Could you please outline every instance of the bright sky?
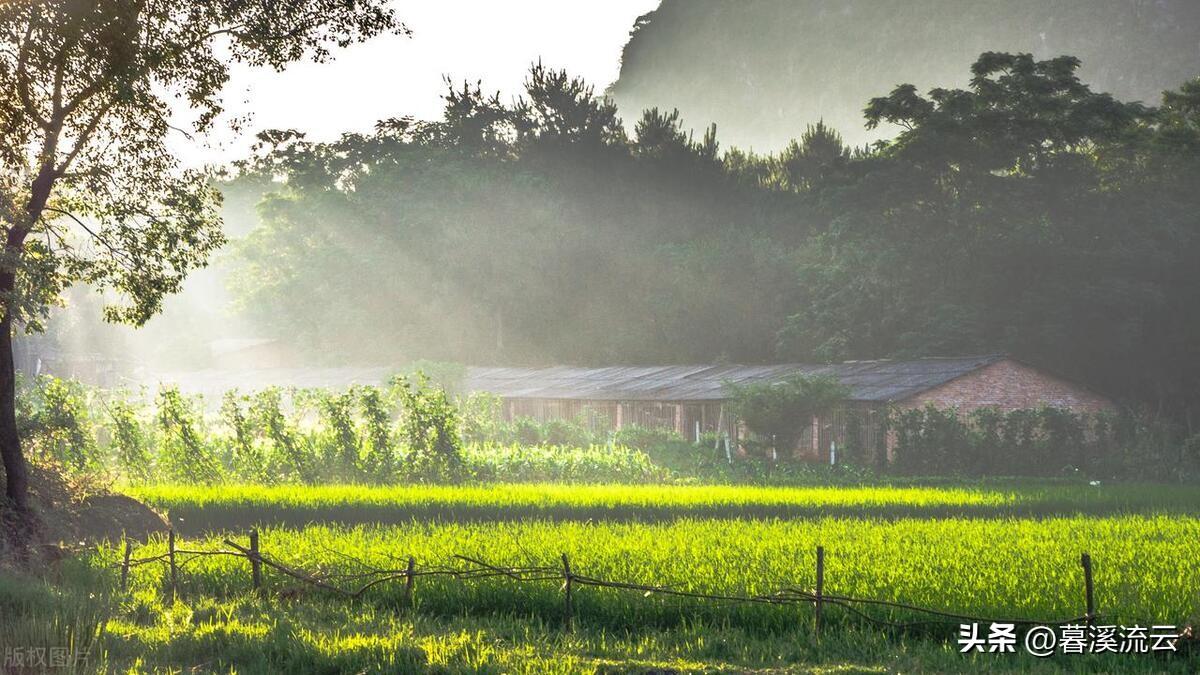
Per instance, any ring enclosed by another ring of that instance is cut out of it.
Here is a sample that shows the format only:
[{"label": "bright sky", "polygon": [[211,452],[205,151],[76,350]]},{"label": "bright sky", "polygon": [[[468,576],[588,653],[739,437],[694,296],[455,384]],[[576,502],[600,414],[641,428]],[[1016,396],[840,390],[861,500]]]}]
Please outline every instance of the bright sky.
[{"label": "bright sky", "polygon": [[178,135],[171,143],[182,160],[189,165],[235,159],[245,154],[257,131],[270,128],[298,129],[321,141],[335,138],[344,131],[368,131],[378,119],[408,115],[428,119],[440,116],[444,74],[458,82],[482,80],[485,91],[499,90],[505,99],[518,93],[529,65],[540,58],[549,67],[566,68],[571,74],[582,76],[600,92],[618,76],[620,52],[637,17],[657,7],[656,0],[393,0],[399,16],[412,31],[412,37],[385,36],[337,52],[328,64],[297,63],[281,74],[267,69],[238,68],[223,94],[228,115],[252,115],[242,134],[235,137],[222,122],[208,138],[189,141]]}]

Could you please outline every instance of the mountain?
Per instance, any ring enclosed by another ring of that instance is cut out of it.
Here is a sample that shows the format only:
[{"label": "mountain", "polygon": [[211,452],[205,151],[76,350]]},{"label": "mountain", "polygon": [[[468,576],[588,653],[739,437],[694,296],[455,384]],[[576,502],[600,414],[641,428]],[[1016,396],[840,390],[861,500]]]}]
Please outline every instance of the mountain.
[{"label": "mountain", "polygon": [[777,149],[821,118],[856,145],[891,134],[893,130],[865,131],[861,111],[871,97],[885,95],[899,83],[912,83],[922,90],[966,85],[969,65],[984,51],[1030,52],[1040,59],[1069,53],[1082,59],[1081,77],[1095,90],[1109,92],[1122,99],[1157,103],[1161,91],[1200,74],[1200,0],[738,0],[663,0],[660,8],[639,18],[623,52],[621,74],[609,91],[628,123],[647,107],[678,108],[688,126],[699,129],[716,121],[722,143],[764,151]]}]

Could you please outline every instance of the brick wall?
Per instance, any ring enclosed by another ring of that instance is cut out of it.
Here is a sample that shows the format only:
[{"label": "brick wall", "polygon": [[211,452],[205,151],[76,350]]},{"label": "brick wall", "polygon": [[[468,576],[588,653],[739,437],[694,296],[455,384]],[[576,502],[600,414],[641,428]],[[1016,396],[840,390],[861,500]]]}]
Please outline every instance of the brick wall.
[{"label": "brick wall", "polygon": [[1005,359],[896,403],[897,407],[906,408],[922,407],[929,403],[940,408],[957,407],[960,412],[967,412],[981,407],[992,406],[1005,411],[1038,407],[1043,405],[1090,413],[1105,410],[1115,410],[1115,404],[1110,400],[1076,385],[1015,361]]}]

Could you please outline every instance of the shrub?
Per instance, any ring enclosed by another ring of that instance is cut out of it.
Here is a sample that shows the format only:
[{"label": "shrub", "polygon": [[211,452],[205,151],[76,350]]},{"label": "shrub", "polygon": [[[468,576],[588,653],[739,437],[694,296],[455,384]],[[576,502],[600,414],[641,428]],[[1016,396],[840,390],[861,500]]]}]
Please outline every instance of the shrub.
[{"label": "shrub", "polygon": [[991,408],[979,408],[963,418],[956,411],[929,407],[889,412],[888,425],[895,440],[892,470],[909,475],[944,475],[949,474],[1035,476],[1049,477],[1080,476],[1107,478],[1183,480],[1200,472],[1200,458],[1190,459],[1182,431],[1166,421],[1141,419],[1129,414],[1079,414],[1061,408],[1045,407],[1004,412]]},{"label": "shrub", "polygon": [[637,483],[662,481],[670,477],[669,472],[659,467],[642,451],[622,446],[534,446],[518,444],[483,444],[467,446],[464,451],[467,472],[472,479],[488,482],[518,482]]},{"label": "shrub", "polygon": [[316,394],[319,419],[316,444],[326,469],[324,478],[331,478],[344,480],[357,478],[359,471],[360,453],[359,440],[354,419],[355,398],[352,391],[335,393],[321,391]]},{"label": "shrub", "polygon": [[124,399],[115,399],[106,406],[111,424],[111,434],[110,448],[120,470],[130,481],[145,482],[151,479],[153,472],[150,443],[137,411],[133,404]]},{"label": "shrub", "polygon": [[459,401],[462,433],[465,443],[479,443],[500,441],[507,434],[501,416],[502,398],[494,394],[483,392],[473,392]]},{"label": "shrub", "polygon": [[392,435],[389,407],[385,402],[383,392],[377,387],[366,386],[356,389],[362,420],[362,430],[360,436],[363,440],[364,448],[360,456],[360,465],[369,480],[377,482],[388,482],[394,479],[396,472],[396,453]]},{"label": "shrub", "polygon": [[270,482],[270,475],[266,465],[265,453],[257,440],[253,425],[246,412],[250,400],[235,389],[225,392],[219,414],[221,420],[228,432],[226,447],[228,448],[226,464],[234,475],[240,479],[252,482]]},{"label": "shrub", "polygon": [[795,447],[804,429],[810,425],[813,417],[825,412],[845,398],[847,390],[833,378],[822,376],[812,377],[798,374],[772,382],[764,382],[741,385],[729,382],[725,383],[731,412],[744,423],[749,431],[757,437],[758,445],[771,449]]},{"label": "shrub", "polygon": [[251,416],[263,435],[270,443],[271,451],[267,456],[267,464],[271,473],[286,476],[306,482],[314,482],[316,478],[316,467],[311,454],[305,446],[293,424],[289,421],[282,408],[282,390],[277,387],[270,387],[259,392],[254,396],[251,407]]},{"label": "shrub", "polygon": [[218,462],[204,442],[200,421],[192,405],[176,387],[164,387],[159,393],[157,400],[158,462],[156,469],[160,478],[175,482],[211,484],[220,481],[221,474]]},{"label": "shrub", "polygon": [[458,409],[451,402],[445,390],[432,384],[419,372],[413,378],[399,377],[392,382],[402,409],[401,434],[406,444],[406,470],[411,476],[424,480],[457,480],[463,477],[464,462]]},{"label": "shrub", "polygon": [[76,473],[99,467],[100,459],[88,408],[88,391],[77,381],[44,376],[39,376],[29,383],[18,397],[22,404],[18,411],[18,430],[32,457],[57,462]]}]

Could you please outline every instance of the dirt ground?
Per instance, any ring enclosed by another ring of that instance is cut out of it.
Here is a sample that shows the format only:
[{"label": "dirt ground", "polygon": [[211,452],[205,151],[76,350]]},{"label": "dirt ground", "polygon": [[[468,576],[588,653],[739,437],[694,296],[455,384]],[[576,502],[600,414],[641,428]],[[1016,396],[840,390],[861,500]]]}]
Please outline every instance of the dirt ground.
[{"label": "dirt ground", "polygon": [[31,471],[31,495],[34,508],[33,522],[22,521],[10,510],[0,504],[0,567],[32,567],[52,562],[70,554],[71,550],[104,540],[115,541],[125,537],[143,541],[153,534],[166,532],[170,525],[165,517],[139,501],[110,491],[107,486],[88,482],[73,482],[51,467],[33,467]]}]

